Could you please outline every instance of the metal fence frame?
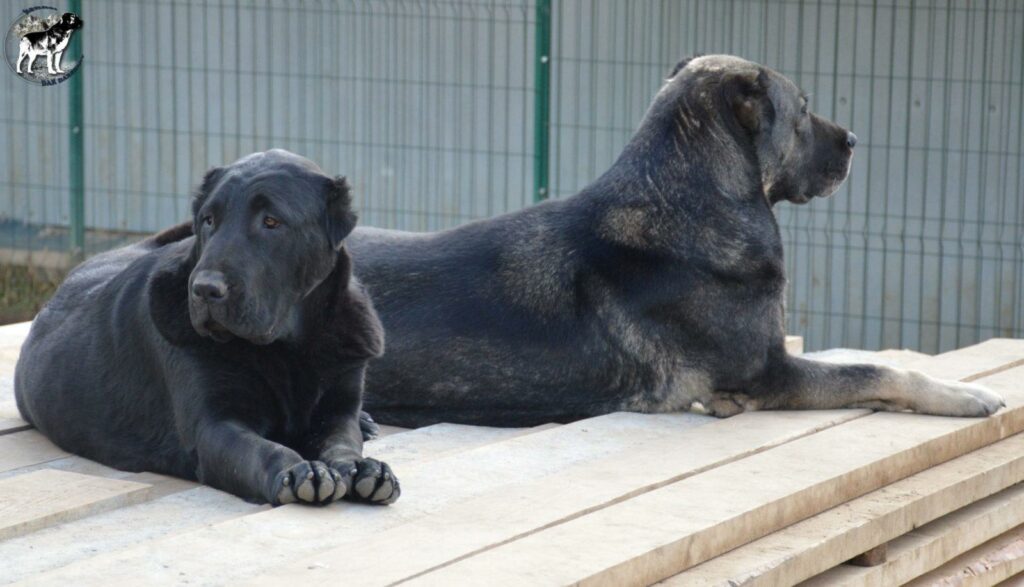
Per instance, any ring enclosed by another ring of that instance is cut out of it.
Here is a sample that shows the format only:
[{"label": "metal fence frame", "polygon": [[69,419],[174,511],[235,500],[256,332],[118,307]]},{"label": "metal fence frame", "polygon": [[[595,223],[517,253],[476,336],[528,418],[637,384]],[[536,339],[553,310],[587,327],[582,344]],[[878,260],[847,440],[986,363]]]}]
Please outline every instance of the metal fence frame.
[{"label": "metal fence frame", "polygon": [[[504,39],[530,69],[512,82],[524,137],[511,148],[485,147],[487,157],[522,157],[522,165],[494,176],[500,181],[521,173],[522,195],[505,185],[504,201],[461,208],[481,182],[440,177],[415,193],[387,195],[368,184],[362,207],[371,224],[399,223],[401,208],[414,204],[431,215],[409,229],[437,228],[573,193],[598,175],[635,126],[658,83],[675,59],[694,52],[735,52],[773,66],[816,94],[816,110],[852,127],[862,137],[851,178],[835,200],[797,208],[779,206],[790,278],[788,329],[806,336],[809,349],[841,345],[869,348],[908,346],[935,353],[991,336],[1024,336],[1024,208],[1019,201],[1024,185],[1024,7],[1007,0],[960,3],[950,0],[651,0],[600,3],[583,0],[355,0],[281,5],[280,1],[196,3],[186,0],[151,5],[137,0],[107,0],[82,6],[81,0],[66,0],[66,9],[107,15],[121,8],[169,22],[156,51],[165,51],[169,34],[213,44],[209,30],[190,31],[181,13],[219,13],[220,32],[251,24],[280,48],[271,17],[282,19],[291,11],[370,20],[374,33],[355,31],[364,45],[377,32],[421,39],[458,67],[474,61],[458,38],[438,49],[437,35],[481,34],[472,26],[503,17]],[[71,77],[61,98],[45,98],[66,107],[66,115],[11,133],[7,145],[60,129],[66,133],[67,175],[42,187],[66,190],[66,258],[73,262],[120,241],[114,237],[96,242],[90,225],[90,159],[90,132],[108,130],[91,120],[88,66],[108,70],[117,65],[113,48],[86,47],[85,70]],[[422,92],[424,103],[484,101],[502,88],[481,89],[475,77],[466,84],[428,74],[411,85],[395,76],[366,80],[359,86],[369,104],[379,93],[367,84],[396,84]],[[391,165],[411,160],[423,178],[438,159],[394,156],[403,149],[449,150],[456,165],[437,174],[477,173],[472,144],[457,149],[418,137],[413,141],[367,145]],[[180,59],[154,87],[167,93],[167,79],[212,74],[182,66]],[[281,84],[302,80],[267,67],[251,73]],[[257,145],[282,138],[271,128],[234,142]],[[176,133],[161,155],[177,159],[184,151]],[[169,193],[187,197],[175,163]],[[244,23],[224,24],[223,13],[244,9]],[[369,62],[394,65],[398,57],[366,54]],[[176,222],[159,205],[149,214],[166,223]],[[387,102],[380,110],[410,116],[399,103]],[[150,130],[127,125],[129,132],[169,132],[157,121]],[[626,87],[608,86],[609,71],[622,76]],[[306,20],[289,18],[281,26],[291,31]],[[74,37],[69,53],[81,52],[81,35]],[[511,58],[492,45],[489,59]],[[195,162],[181,163],[196,182]],[[896,195],[886,201],[876,195],[888,189]],[[841,55],[840,46],[861,57]],[[22,189],[9,178],[8,190]],[[357,42],[338,47],[359,50]]]}]

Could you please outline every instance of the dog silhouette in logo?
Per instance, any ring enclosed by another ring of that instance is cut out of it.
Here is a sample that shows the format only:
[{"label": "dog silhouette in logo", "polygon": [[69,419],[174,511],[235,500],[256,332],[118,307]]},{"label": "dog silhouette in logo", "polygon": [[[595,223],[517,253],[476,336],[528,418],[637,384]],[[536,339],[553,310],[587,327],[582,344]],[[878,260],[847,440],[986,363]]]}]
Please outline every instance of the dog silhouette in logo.
[{"label": "dog silhouette in logo", "polygon": [[20,42],[19,49],[19,54],[16,64],[16,72],[22,74],[21,63],[27,57],[26,73],[31,73],[34,61],[41,54],[46,56],[47,70],[49,74],[54,75],[64,73],[60,64],[64,52],[74,31],[83,27],[83,21],[78,15],[69,12],[63,14],[58,22],[45,31],[31,32],[24,35]]}]

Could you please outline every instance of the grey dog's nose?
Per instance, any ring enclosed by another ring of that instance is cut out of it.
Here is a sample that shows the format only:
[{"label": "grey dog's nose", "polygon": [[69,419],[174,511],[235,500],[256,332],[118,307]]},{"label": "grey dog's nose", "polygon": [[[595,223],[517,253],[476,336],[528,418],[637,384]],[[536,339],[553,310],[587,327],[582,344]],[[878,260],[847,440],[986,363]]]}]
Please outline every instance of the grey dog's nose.
[{"label": "grey dog's nose", "polygon": [[848,132],[847,139],[847,144],[851,149],[855,147],[857,143],[857,136],[852,132]]},{"label": "grey dog's nose", "polygon": [[208,302],[221,301],[227,296],[228,288],[223,276],[220,272],[210,271],[201,271],[194,277],[192,285],[192,293],[194,297],[204,300]]}]

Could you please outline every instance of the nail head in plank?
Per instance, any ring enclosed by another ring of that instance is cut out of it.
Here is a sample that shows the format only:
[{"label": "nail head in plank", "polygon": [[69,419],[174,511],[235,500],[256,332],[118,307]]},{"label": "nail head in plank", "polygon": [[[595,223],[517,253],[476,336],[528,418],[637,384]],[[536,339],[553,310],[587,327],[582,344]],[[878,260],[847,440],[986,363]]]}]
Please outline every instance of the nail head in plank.
[{"label": "nail head in plank", "polygon": [[0,540],[6,539],[57,524],[81,518],[95,513],[145,500],[149,485],[130,481],[109,479],[53,470],[42,470],[0,480]]}]

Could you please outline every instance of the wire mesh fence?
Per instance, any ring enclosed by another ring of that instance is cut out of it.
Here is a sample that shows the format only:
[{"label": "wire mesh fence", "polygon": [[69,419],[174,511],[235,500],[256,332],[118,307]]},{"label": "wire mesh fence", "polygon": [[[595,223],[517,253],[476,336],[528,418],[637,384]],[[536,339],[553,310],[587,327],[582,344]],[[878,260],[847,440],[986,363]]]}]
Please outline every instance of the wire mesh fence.
[{"label": "wire mesh fence", "polygon": [[[994,336],[1024,336],[1024,143],[1024,6],[1010,0],[966,3],[934,0],[660,0],[541,0],[541,12],[532,0],[407,0],[292,2],[94,0],[83,6],[82,124],[86,253],[92,254],[185,218],[189,191],[205,169],[257,150],[281,146],[314,159],[328,172],[347,175],[354,186],[362,224],[430,231],[521,208],[532,203],[540,184],[552,198],[572,195],[609,166],[627,140],[674,62],[691,53],[731,52],[768,65],[788,75],[812,95],[813,110],[852,129],[861,137],[850,179],[834,197],[799,207],[782,204],[777,208],[787,250],[789,330],[805,336],[808,349],[845,346],[868,348],[908,347],[934,353]],[[44,88],[27,84],[13,75],[0,76],[0,185],[1,304],[16,306],[35,299],[40,272],[51,283],[70,262],[69,94],[67,84]],[[550,29],[550,61],[538,54],[537,30]],[[548,162],[547,177],[538,184],[536,156]],[[550,67],[550,82],[537,75],[539,67]]]}]

